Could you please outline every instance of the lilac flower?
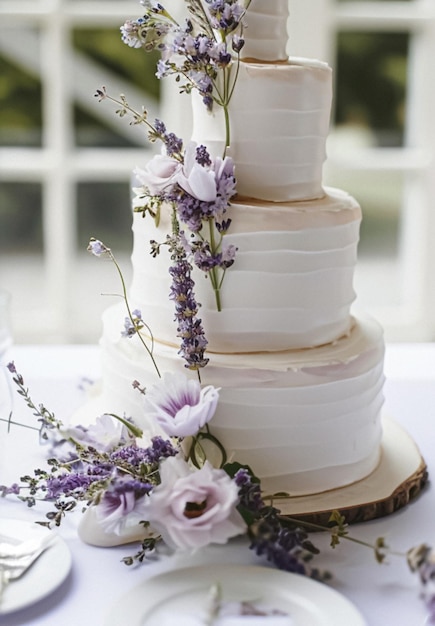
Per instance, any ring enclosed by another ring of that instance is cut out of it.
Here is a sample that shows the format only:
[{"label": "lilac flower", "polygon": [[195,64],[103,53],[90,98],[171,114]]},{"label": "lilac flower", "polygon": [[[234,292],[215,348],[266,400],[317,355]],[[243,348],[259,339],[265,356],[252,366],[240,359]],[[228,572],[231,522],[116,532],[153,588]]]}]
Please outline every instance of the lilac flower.
[{"label": "lilac flower", "polygon": [[195,435],[207,423],[213,418],[218,402],[218,390],[212,386],[208,386],[201,389],[200,383],[196,380],[190,380],[184,375],[176,373],[165,373],[162,379],[149,389],[145,397],[145,411],[148,417],[153,418],[166,434],[173,437],[185,437]]},{"label": "lilac flower", "polygon": [[238,499],[236,485],[223,470],[215,469],[207,462],[200,470],[193,469],[181,458],[176,457],[167,459],[161,463],[161,484],[155,487],[151,495],[144,504],[144,512],[148,521],[161,533],[164,540],[172,548],[184,550],[194,550],[212,543],[224,544],[230,538],[245,532],[246,526],[236,509]]}]

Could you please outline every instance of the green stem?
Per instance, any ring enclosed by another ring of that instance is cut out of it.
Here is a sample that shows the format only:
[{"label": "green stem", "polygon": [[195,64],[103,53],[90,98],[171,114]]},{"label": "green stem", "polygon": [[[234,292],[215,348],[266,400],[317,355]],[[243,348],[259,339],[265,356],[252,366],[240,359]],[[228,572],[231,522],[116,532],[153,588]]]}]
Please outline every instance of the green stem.
[{"label": "green stem", "polygon": [[231,140],[230,120],[228,106],[224,104],[223,108],[225,123],[225,145],[223,157],[225,158],[228,147],[230,146]]},{"label": "green stem", "polygon": [[[129,303],[128,299],[126,286],[124,278],[121,269],[118,264],[114,256],[110,250],[109,252],[110,258],[114,264],[116,268],[121,281],[123,297],[126,305],[128,315],[131,322],[134,328],[136,328],[136,326]],[[152,362],[157,374],[159,378],[161,378],[161,374],[158,367],[152,352],[146,343],[138,329],[136,334],[137,334],[141,342],[145,348]]]},{"label": "green stem", "polygon": [[[210,276],[210,280],[212,284],[215,296],[217,310],[219,313],[222,309],[221,297],[220,292],[220,285],[218,279],[217,272],[217,268],[215,267],[209,271]],[[213,255],[217,252],[217,248],[215,239],[214,224],[214,220],[209,220],[210,245],[211,251]]]},{"label": "green stem", "polygon": [[[308,530],[327,532],[331,535],[337,535],[338,537],[370,549],[376,552],[378,549],[375,545],[356,538],[342,532],[337,531],[336,527],[329,528],[329,527],[314,523],[309,522],[295,518],[280,515],[279,518],[282,522],[302,527]],[[389,550],[388,551],[389,554],[402,557],[406,556],[406,554]]]}]

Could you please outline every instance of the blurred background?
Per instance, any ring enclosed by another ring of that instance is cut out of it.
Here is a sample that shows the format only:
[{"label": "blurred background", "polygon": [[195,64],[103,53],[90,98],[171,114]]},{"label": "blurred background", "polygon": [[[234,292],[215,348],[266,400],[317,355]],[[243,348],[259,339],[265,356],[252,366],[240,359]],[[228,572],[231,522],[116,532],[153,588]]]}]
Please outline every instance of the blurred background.
[{"label": "blurred background", "polygon": [[[117,117],[109,102],[98,103],[93,93],[104,84],[113,96],[124,92],[131,104],[165,120],[167,126],[186,137],[190,127],[189,98],[175,97],[176,86],[160,84],[154,76],[156,57],[127,47],[121,41],[118,28],[126,19],[140,16],[141,8],[137,0],[0,0],[0,287],[11,293],[12,330],[16,343],[97,343],[101,332],[100,313],[115,300],[112,294],[119,293],[119,282],[113,265],[85,252],[91,235],[111,246],[129,282],[131,245],[130,174],[135,165],[144,165],[151,155],[145,134]],[[435,217],[434,213],[435,193],[435,0],[290,0],[289,55],[326,59],[335,71],[335,97],[324,184],[344,188],[359,200],[364,214],[355,283],[358,307],[377,317],[384,327],[387,341],[432,341],[435,337]],[[168,0],[165,5],[180,11],[182,0]]]}]

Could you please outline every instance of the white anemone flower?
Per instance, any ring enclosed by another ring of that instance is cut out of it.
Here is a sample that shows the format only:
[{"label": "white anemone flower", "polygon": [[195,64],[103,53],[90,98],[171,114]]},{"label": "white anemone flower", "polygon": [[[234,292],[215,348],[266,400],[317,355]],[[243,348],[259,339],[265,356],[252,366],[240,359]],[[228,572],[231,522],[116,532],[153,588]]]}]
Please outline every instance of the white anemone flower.
[{"label": "white anemone flower", "polygon": [[200,383],[196,380],[187,378],[184,374],[166,372],[160,381],[148,389],[144,397],[144,409],[147,418],[155,421],[167,435],[181,438],[197,434],[202,427],[211,420],[216,410],[220,390],[212,386],[201,387]]}]

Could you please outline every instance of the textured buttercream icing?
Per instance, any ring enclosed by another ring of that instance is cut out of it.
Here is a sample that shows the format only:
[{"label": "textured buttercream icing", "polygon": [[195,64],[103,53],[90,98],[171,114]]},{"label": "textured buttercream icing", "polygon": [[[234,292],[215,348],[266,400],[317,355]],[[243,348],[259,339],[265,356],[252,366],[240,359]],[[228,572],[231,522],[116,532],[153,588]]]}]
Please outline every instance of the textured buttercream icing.
[{"label": "textured buttercream icing", "polygon": [[[229,107],[231,136],[229,154],[234,159],[238,193],[243,196],[278,202],[318,198],[323,197],[322,180],[323,164],[326,158],[326,143],[329,127],[332,96],[332,71],[326,63],[304,59],[292,58],[287,62],[276,64],[252,63],[240,63],[237,82]],[[224,146],[224,131],[225,127],[222,110],[216,107],[211,114],[207,111],[200,98],[193,96],[193,139],[200,144],[205,144],[215,156],[222,154]]]},{"label": "textured buttercream icing", "polygon": [[[266,490],[285,490],[295,495],[324,491],[359,480],[374,470],[379,460],[381,435],[380,412],[383,401],[383,359],[384,347],[381,328],[375,321],[368,319],[352,320],[350,334],[330,344],[310,349],[267,353],[230,355],[208,353],[210,361],[201,374],[203,384],[212,384],[221,388],[217,412],[212,421],[212,431],[222,442],[230,456],[255,468]],[[143,420],[142,395],[131,384],[135,378],[146,388],[158,379],[147,354],[136,336],[131,339],[122,338],[118,332],[126,312],[122,304],[110,308],[104,314],[104,332],[101,344],[107,407]],[[184,371],[183,362],[176,348],[156,342],[154,346],[154,355],[162,371]]]},{"label": "textured buttercream icing", "polygon": [[241,53],[242,58],[250,58],[263,61],[277,61],[286,60],[288,56],[286,50],[288,37],[287,32],[287,20],[289,15],[288,0],[252,0],[249,6],[249,10],[246,15],[243,21],[245,25],[243,32],[243,36],[245,43]]},{"label": "textured buttercream icing", "polygon": [[[199,311],[211,351],[229,353],[284,350],[318,345],[329,342],[348,332],[350,307],[354,300],[353,277],[356,260],[361,214],[359,205],[350,195],[330,188],[322,200],[293,203],[261,203],[249,200],[235,202],[227,215],[232,218],[231,230],[225,237],[225,242],[238,248],[236,263],[226,273],[221,291],[223,309],[218,313],[209,279],[198,269],[194,275],[196,300],[202,305]],[[168,272],[170,261],[168,252],[164,247],[156,259],[150,255],[150,240],[163,241],[169,225],[170,213],[163,212],[158,229],[151,218],[136,214],[134,220],[134,246],[132,258],[134,273],[130,294],[130,306],[141,310],[156,339],[172,345],[176,342],[176,326],[172,302],[169,298],[171,278]]]}]

